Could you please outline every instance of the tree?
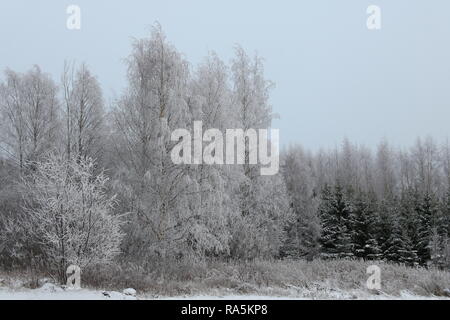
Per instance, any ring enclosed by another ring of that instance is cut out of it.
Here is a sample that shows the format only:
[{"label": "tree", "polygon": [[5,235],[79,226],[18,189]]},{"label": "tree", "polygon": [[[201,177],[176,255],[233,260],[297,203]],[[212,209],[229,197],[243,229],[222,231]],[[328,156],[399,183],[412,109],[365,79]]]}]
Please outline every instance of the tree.
[{"label": "tree", "polygon": [[387,141],[383,140],[378,146],[376,157],[375,182],[375,186],[378,194],[381,198],[390,197],[395,193],[396,181],[396,176],[394,168],[395,163],[394,160],[394,155],[392,150]]},{"label": "tree", "polygon": [[417,222],[418,218],[418,213],[421,199],[421,195],[416,188],[409,187],[409,188],[402,190],[400,194],[400,198],[397,200],[398,204],[397,207],[400,221],[407,233],[416,244],[417,241],[417,230],[418,226]]},{"label": "tree", "polygon": [[22,173],[26,165],[38,160],[56,145],[56,141],[59,125],[59,115],[57,95],[57,88],[50,76],[42,72],[39,67],[36,66],[25,74],[20,74],[10,70],[5,71],[6,81],[0,85],[0,117],[2,124],[0,128],[0,146],[3,152],[7,154],[12,160],[16,162]]},{"label": "tree", "polygon": [[189,248],[187,238],[196,214],[194,205],[200,192],[188,166],[173,164],[170,154],[172,149],[177,143],[171,141],[171,133],[176,129],[189,127],[190,115],[186,97],[188,73],[187,63],[180,54],[166,39],[159,25],[155,25],[150,38],[134,41],[132,53],[128,60],[128,88],[122,98],[118,101],[114,112],[115,126],[114,137],[118,159],[115,186],[127,203],[127,211],[132,212],[132,221],[126,242],[132,256],[145,260],[149,255],[163,258],[181,255]]},{"label": "tree", "polygon": [[293,216],[289,206],[289,201],[284,182],[280,174],[272,176],[262,176],[259,180],[258,184],[249,184],[249,197],[241,195],[239,203],[248,206],[244,209],[241,207],[231,215],[229,224],[232,235],[230,247],[232,256],[236,258],[245,259],[253,259],[258,257],[267,258],[279,257],[282,245],[285,242],[286,228],[292,221]]},{"label": "tree", "polygon": [[431,236],[429,245],[430,255],[430,262],[433,266],[444,269],[449,266],[448,261],[449,261],[448,252],[448,238],[439,234],[437,228],[433,228],[431,232]]},{"label": "tree", "polygon": [[[230,231],[227,227],[227,221],[233,209],[231,194],[232,177],[230,177],[229,170],[225,170],[222,165],[211,165],[203,163],[191,167],[191,173],[198,187],[198,195],[195,207],[196,214],[193,220],[193,226],[190,230],[188,236],[191,247],[200,254],[209,256],[229,253]],[[229,115],[232,111],[233,106],[230,101],[230,89],[228,83],[228,74],[226,66],[215,53],[210,53],[198,67],[193,78],[190,83],[187,101],[190,111],[191,119],[195,121],[201,121],[203,130],[216,129],[223,131],[233,126],[233,120]],[[203,142],[203,150],[208,145]],[[219,151],[213,149],[214,153]]]},{"label": "tree", "polygon": [[360,192],[356,197],[353,211],[350,218],[351,219],[352,241],[354,245],[354,253],[356,257],[372,260],[380,259],[381,255],[381,250],[379,247],[376,237],[376,232],[379,224],[378,215],[376,208],[376,199],[374,194],[368,194]]},{"label": "tree", "polygon": [[66,63],[62,77],[62,86],[65,105],[66,143],[66,151],[68,159],[72,156],[85,159],[89,157],[98,159],[101,155],[102,145],[102,137],[104,134],[104,111],[102,94],[100,86],[97,79],[93,76],[86,65],[82,64],[76,71]]},{"label": "tree", "polygon": [[351,204],[348,200],[341,186],[337,183],[333,189],[327,186],[322,191],[322,202],[319,208],[319,215],[321,219],[322,227],[322,233],[320,241],[322,248],[322,256],[325,258],[349,258],[353,257],[353,248],[350,225]]},{"label": "tree", "polygon": [[386,249],[383,254],[386,259],[393,262],[402,263],[410,266],[417,265],[418,257],[407,236],[405,232],[402,232],[400,225],[398,224],[398,220],[393,219],[393,225],[391,234],[386,243]]},{"label": "tree", "polygon": [[434,141],[431,137],[427,137],[423,143],[419,137],[411,152],[411,157],[414,168],[415,185],[419,192],[424,195],[428,194],[432,194],[436,192],[438,187],[441,182],[438,172],[439,164],[439,153],[436,145]]},{"label": "tree", "polygon": [[120,252],[119,247],[122,237],[121,226],[121,216],[111,214],[115,204],[115,196],[111,197],[106,194],[106,184],[108,180],[103,173],[97,175],[93,175],[94,163],[91,159],[66,160],[64,156],[53,155],[47,159],[36,164],[36,170],[22,182],[23,191],[26,196],[25,213],[23,221],[30,237],[34,237],[41,246],[42,251],[50,269],[55,271],[60,281],[65,283],[66,270],[69,265],[74,264],[83,269],[96,265],[107,263]]},{"label": "tree", "polygon": [[286,185],[291,207],[295,217],[292,223],[288,226],[286,242],[283,249],[284,255],[292,257],[301,257],[305,256],[310,260],[319,253],[320,221],[317,213],[318,199],[315,193],[315,188],[313,176],[313,170],[309,164],[310,160],[300,147],[296,148],[292,147],[285,153],[284,157],[283,174]]},{"label": "tree", "polygon": [[417,223],[418,227],[417,232],[417,238],[418,240],[417,245],[417,249],[421,264],[425,264],[431,259],[430,244],[432,237],[432,231],[436,226],[436,220],[438,213],[438,205],[436,200],[432,194],[426,194],[421,200],[418,209],[418,219]]},{"label": "tree", "polygon": [[[260,175],[261,164],[250,164],[249,157],[249,144],[247,139],[245,151],[244,164],[236,167],[236,171],[232,170],[236,180],[235,197],[238,204],[238,210],[229,222],[232,230],[231,254],[243,258],[253,258],[259,256],[278,256],[285,236],[285,228],[292,217],[292,212],[289,207],[289,200],[287,196],[285,183],[280,174],[265,176]],[[237,46],[235,50],[235,55],[231,65],[233,86],[232,97],[234,116],[233,121],[236,127],[246,131],[250,129],[264,129],[269,128],[274,117],[269,100],[269,94],[272,83],[265,78],[263,62],[257,55],[252,60],[241,47]],[[278,141],[267,141],[268,146]]]}]

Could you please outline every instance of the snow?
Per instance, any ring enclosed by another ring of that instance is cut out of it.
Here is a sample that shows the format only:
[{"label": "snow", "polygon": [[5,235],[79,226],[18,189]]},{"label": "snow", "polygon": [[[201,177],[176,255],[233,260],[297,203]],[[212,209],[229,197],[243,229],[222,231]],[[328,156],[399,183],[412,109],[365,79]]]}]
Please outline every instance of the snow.
[{"label": "snow", "polygon": [[122,293],[125,295],[132,296],[136,296],[136,290],[132,288],[126,288],[128,289],[124,289]]},{"label": "snow", "polygon": [[402,291],[399,296],[394,296],[386,294],[381,294],[377,295],[362,291],[355,292],[357,291],[348,292],[336,290],[330,290],[327,295],[322,294],[314,296],[305,291],[304,294],[280,296],[254,295],[202,295],[204,294],[189,296],[189,295],[169,297],[143,297],[144,299],[155,300],[318,300],[316,299],[325,300],[404,300],[450,300],[450,298],[431,296],[419,296],[407,291]]},{"label": "snow", "polygon": [[[34,290],[8,290],[0,289],[0,300],[136,300],[138,298],[118,292],[112,291],[106,296],[100,291],[84,289],[76,290],[48,291],[36,289]],[[163,297],[142,296],[138,299],[151,300],[312,300],[315,298],[296,296],[276,296],[254,295],[233,295],[213,296],[205,294],[205,295]],[[449,299],[449,298],[430,296],[431,297],[418,296],[406,291],[397,296],[383,295],[362,295],[358,297],[354,297],[354,299],[373,300],[424,300]],[[342,300],[349,299],[348,293],[342,292],[326,298],[317,298],[320,299]]]},{"label": "snow", "polygon": [[200,295],[196,295],[192,296],[184,296],[164,297],[160,297],[156,299],[154,298],[148,300],[306,300],[302,297],[284,296],[276,296],[254,295],[226,295],[222,296]]},{"label": "snow", "polygon": [[108,291],[106,296],[100,291],[85,289],[74,290],[68,289],[65,290],[59,287],[45,284],[42,288],[36,289],[20,289],[0,288],[0,300],[136,300],[136,298],[132,296],[113,291]]},{"label": "snow", "polygon": [[380,292],[377,294],[362,290],[351,290],[347,291],[330,288],[315,289],[297,288],[287,291],[283,294],[266,295],[248,294],[246,295],[234,294],[228,291],[221,292],[217,291],[202,294],[175,296],[161,296],[148,294],[136,295],[136,290],[132,288],[126,288],[122,292],[114,291],[104,291],[89,289],[79,289],[63,288],[54,284],[46,282],[41,288],[35,289],[28,289],[21,287],[0,287],[0,300],[138,300],[136,299],[145,300],[312,300],[316,299],[335,300],[353,300],[357,299],[364,300],[430,300],[443,299],[450,300],[450,298],[433,296],[418,296],[406,290],[400,292],[400,294],[395,296]]}]

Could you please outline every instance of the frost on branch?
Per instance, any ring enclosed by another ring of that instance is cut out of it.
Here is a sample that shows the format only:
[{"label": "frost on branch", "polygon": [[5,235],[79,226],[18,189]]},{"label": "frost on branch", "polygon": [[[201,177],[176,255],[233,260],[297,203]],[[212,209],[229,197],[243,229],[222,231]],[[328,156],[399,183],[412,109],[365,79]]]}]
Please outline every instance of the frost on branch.
[{"label": "frost on branch", "polygon": [[97,175],[93,175],[94,161],[90,159],[84,160],[73,160],[67,161],[64,156],[51,156],[45,161],[36,164],[36,170],[23,180],[24,193],[26,196],[24,221],[30,236],[37,239],[42,247],[42,252],[49,264],[50,269],[56,271],[60,281],[64,281],[67,266],[73,264],[79,266],[82,270],[91,266],[108,263],[115,256],[119,253],[119,246],[123,235],[120,229],[120,216],[111,215],[115,202],[115,197],[109,197],[105,192],[105,185],[108,180],[103,173]]}]

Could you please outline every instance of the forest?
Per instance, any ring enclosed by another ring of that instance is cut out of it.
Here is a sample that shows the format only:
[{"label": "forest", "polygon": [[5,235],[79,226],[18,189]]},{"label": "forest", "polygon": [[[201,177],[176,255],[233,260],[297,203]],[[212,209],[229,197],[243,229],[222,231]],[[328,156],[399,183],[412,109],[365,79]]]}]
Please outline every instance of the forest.
[{"label": "forest", "polygon": [[99,82],[86,63],[66,62],[57,80],[37,66],[23,73],[6,69],[0,83],[0,269],[50,274],[65,284],[67,266],[74,265],[101,278],[102,268],[113,265],[145,274],[157,272],[162,279],[167,268],[201,265],[205,260],[229,263],[257,260],[323,260],[334,259],[386,261],[411,267],[450,269],[450,144],[427,137],[418,138],[413,146],[399,148],[384,140],[374,149],[345,140],[335,149],[306,150],[299,145],[288,146],[281,151],[279,174],[267,176],[260,175],[260,165],[245,163],[241,165],[173,164],[170,154],[176,143],[170,139],[171,132],[179,128],[192,129],[194,121],[202,121],[203,129],[269,129],[275,116],[270,103],[270,92],[274,85],[264,74],[264,60],[236,45],[234,58],[227,64],[212,51],[194,68],[168,40],[157,24],[148,38],[135,40],[127,60],[127,88],[113,101],[107,104]]}]

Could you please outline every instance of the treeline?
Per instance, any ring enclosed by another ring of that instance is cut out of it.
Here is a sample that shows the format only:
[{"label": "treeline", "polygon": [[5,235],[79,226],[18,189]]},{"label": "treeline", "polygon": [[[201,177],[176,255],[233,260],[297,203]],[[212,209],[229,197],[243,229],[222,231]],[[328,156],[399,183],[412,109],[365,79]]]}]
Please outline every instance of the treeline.
[{"label": "treeline", "polygon": [[84,269],[109,262],[133,264],[149,272],[157,265],[162,266],[178,261],[200,261],[206,257],[225,257],[233,259],[247,259],[277,256],[283,243],[286,223],[292,216],[282,175],[261,176],[259,165],[174,165],[169,154],[175,144],[170,138],[172,130],[181,128],[192,129],[194,120],[202,120],[204,130],[214,128],[224,131],[228,128],[268,128],[274,115],[268,101],[271,82],[265,79],[262,59],[257,56],[251,57],[240,47],[235,47],[235,56],[228,66],[212,52],[194,69],[166,39],[159,26],[155,26],[150,37],[133,42],[132,51],[126,62],[128,87],[107,109],[98,81],[86,65],[66,64],[58,83],[36,66],[25,74],[7,70],[0,86],[1,141],[0,180],[0,260],[4,268],[28,267],[49,270],[64,280],[65,267],[75,263]]},{"label": "treeline", "polygon": [[290,147],[284,155],[284,174],[293,209],[297,217],[296,223],[289,228],[288,237],[285,254],[291,255],[320,256],[326,258],[346,258],[381,259],[411,265],[433,265],[443,268],[450,267],[450,151],[448,143],[440,146],[429,137],[424,140],[418,138],[415,145],[408,150],[395,150],[385,140],[380,143],[374,154],[370,149],[352,144],[346,138],[340,148],[328,151],[320,151],[314,154],[305,151],[299,147]]},{"label": "treeline", "polygon": [[226,128],[269,128],[274,115],[268,100],[272,83],[265,78],[262,58],[251,57],[240,47],[235,47],[235,55],[230,64],[226,64],[212,52],[194,69],[166,39],[159,26],[155,26],[150,37],[133,42],[131,55],[126,59],[128,87],[110,106],[106,107],[99,82],[86,65],[65,64],[60,80],[55,81],[37,66],[24,73],[7,70],[0,86],[0,263],[3,268],[27,268],[50,271],[64,281],[67,266],[74,263],[85,269],[110,263],[133,265],[146,272],[180,261],[199,262],[206,258],[247,260],[257,258],[345,258],[384,259],[414,265],[432,262],[439,266],[448,266],[449,169],[449,148],[439,148],[430,140],[420,142],[409,152],[396,152],[383,142],[375,157],[366,149],[344,142],[342,149],[312,154],[294,146],[283,152],[281,173],[273,176],[261,176],[259,165],[174,165],[169,154],[175,144],[170,138],[172,131],[181,128],[192,129],[193,121],[202,120],[204,130],[214,127],[224,132]]}]

